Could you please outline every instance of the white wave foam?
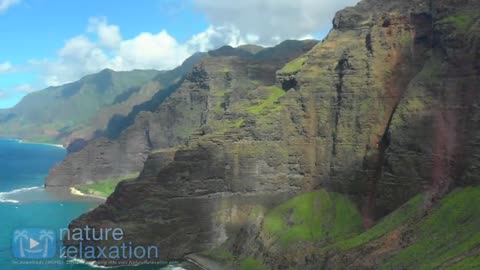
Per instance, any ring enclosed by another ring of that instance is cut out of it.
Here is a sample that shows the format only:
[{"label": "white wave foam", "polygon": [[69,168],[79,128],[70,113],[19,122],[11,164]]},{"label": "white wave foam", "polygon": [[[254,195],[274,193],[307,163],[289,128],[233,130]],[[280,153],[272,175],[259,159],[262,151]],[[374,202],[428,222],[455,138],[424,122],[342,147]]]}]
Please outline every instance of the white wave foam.
[{"label": "white wave foam", "polygon": [[[95,262],[83,260],[84,259],[75,258],[73,259],[69,259],[69,261],[75,264],[80,264],[87,265],[92,268],[114,269],[118,267],[113,266],[107,267],[109,266],[104,266],[96,264]],[[160,269],[171,270],[187,270],[183,268],[176,266],[169,265],[165,267],[167,268],[162,268]],[[131,265],[132,269],[135,269],[136,267],[140,267],[143,265]]]},{"label": "white wave foam", "polygon": [[92,262],[81,259],[71,259],[70,261],[75,264],[82,264],[87,265],[93,268],[104,268],[102,269],[114,268],[112,267],[103,266],[95,264],[95,262]]},{"label": "white wave foam", "polygon": [[42,186],[37,186],[33,187],[29,187],[21,188],[6,192],[0,192],[0,195],[9,195],[16,194],[16,193],[28,191],[33,190],[41,189],[44,187]]},{"label": "white wave foam", "polygon": [[1,140],[10,141],[14,141],[20,144],[40,145],[47,145],[60,148],[67,149],[61,144],[56,144],[44,143],[40,143],[25,141],[21,139],[11,138],[1,138]]},{"label": "white wave foam", "polygon": [[19,193],[35,190],[38,190],[43,188],[42,186],[38,186],[36,187],[27,187],[14,190],[6,192],[0,192],[0,203],[19,203],[19,201],[14,199],[9,198],[10,196],[15,195]]},{"label": "white wave foam", "polygon": [[3,199],[0,197],[0,203],[19,203],[19,201],[17,200]]},{"label": "white wave foam", "polygon": [[[59,144],[54,144],[44,143],[40,143],[28,142],[24,144],[29,144],[44,145],[55,147],[59,148],[66,149],[63,145]],[[23,143],[25,142],[20,142]]]}]

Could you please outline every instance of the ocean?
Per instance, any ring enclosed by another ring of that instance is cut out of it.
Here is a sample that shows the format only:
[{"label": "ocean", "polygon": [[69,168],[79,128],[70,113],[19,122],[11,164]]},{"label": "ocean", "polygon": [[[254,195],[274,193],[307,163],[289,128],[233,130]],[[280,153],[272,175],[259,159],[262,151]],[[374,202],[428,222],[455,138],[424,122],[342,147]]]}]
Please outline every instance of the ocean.
[{"label": "ocean", "polygon": [[[89,265],[68,263],[57,259],[53,265],[51,260],[40,261],[36,260],[34,265],[31,261],[14,259],[12,248],[12,234],[16,229],[33,228],[44,228],[57,231],[61,228],[67,227],[70,221],[82,214],[97,206],[100,202],[90,198],[80,197],[54,193],[43,188],[45,178],[51,168],[63,159],[67,151],[61,147],[43,144],[35,144],[23,143],[17,140],[8,140],[0,139],[0,265],[0,269],[5,270],[15,269],[28,270],[81,270],[99,268]],[[156,266],[123,267],[114,269],[170,269],[178,270],[185,269],[178,266],[171,265],[163,268]]]}]

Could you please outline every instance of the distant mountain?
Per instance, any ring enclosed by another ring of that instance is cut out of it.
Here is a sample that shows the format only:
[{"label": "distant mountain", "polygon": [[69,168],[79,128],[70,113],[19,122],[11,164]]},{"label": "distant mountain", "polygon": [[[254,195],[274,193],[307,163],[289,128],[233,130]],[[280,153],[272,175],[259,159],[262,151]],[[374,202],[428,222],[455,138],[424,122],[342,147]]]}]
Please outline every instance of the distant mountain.
[{"label": "distant mountain", "polygon": [[86,76],[75,82],[56,87],[50,87],[40,91],[32,93],[26,96],[13,108],[0,111],[0,136],[18,138],[37,142],[60,143],[67,145],[71,142],[79,139],[88,140],[102,133],[107,129],[111,119],[129,115],[134,107],[151,99],[160,91],[167,89],[173,84],[179,81],[186,72],[201,58],[201,54],[195,54],[179,67],[170,71],[138,70],[118,72],[108,69],[103,70],[98,73]]},{"label": "distant mountain", "polygon": [[242,50],[249,52],[253,54],[255,54],[259,52],[265,48],[257,45],[247,44],[249,45],[243,45],[236,48]]}]

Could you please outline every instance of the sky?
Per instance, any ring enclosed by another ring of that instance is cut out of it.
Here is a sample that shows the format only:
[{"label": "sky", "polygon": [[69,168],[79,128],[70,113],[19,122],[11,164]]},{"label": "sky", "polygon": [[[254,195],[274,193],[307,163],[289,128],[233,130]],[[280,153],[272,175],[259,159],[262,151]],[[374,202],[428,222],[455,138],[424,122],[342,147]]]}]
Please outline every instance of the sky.
[{"label": "sky", "polygon": [[0,0],[0,108],[12,107],[26,94],[52,86],[60,85],[77,80],[86,75],[108,68],[115,70],[149,69],[166,70],[174,68],[189,56],[198,51],[207,51],[225,45],[237,46],[245,44],[256,44],[264,46],[272,46],[286,39],[322,39],[331,28],[331,22],[337,10],[357,4],[358,0],[245,0],[239,1],[227,0],[35,0]]}]

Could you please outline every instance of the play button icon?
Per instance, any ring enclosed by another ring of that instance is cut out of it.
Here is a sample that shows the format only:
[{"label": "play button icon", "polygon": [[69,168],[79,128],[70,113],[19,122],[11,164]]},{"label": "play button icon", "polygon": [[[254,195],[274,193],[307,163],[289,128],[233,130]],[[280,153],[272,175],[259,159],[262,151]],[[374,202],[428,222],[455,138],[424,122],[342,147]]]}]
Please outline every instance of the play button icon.
[{"label": "play button icon", "polygon": [[39,245],[40,243],[35,240],[31,238],[29,240],[29,248],[32,249]]},{"label": "play button icon", "polygon": [[[12,252],[14,257],[18,259],[50,259],[55,257],[57,248],[57,241],[55,231],[45,228],[19,228],[14,231],[12,235]],[[0,262],[0,270],[4,268]]]}]

